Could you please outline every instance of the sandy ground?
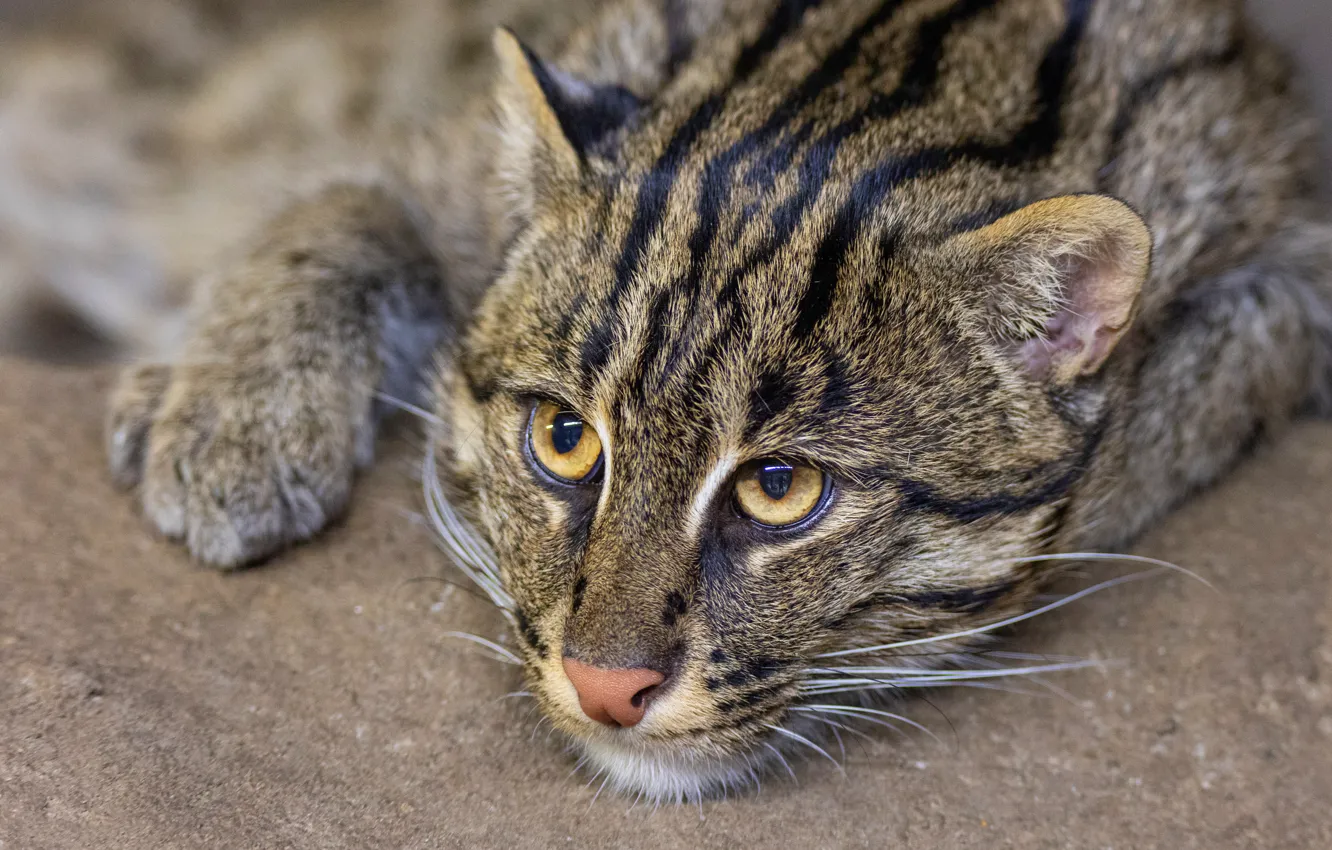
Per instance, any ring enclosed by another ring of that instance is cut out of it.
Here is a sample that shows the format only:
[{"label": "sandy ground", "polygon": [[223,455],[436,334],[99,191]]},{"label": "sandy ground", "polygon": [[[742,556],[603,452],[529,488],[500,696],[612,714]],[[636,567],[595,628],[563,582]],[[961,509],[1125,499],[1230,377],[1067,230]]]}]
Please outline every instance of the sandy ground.
[{"label": "sandy ground", "polygon": [[[1308,423],[1282,438],[1143,542],[1138,551],[1189,566],[1215,584],[1215,591],[1176,575],[1116,588],[1007,636],[1010,649],[1106,659],[1111,666],[1051,678],[1069,697],[980,691],[941,692],[900,707],[939,736],[848,742],[843,776],[827,763],[796,764],[799,782],[772,777],[760,793],[694,808],[656,810],[590,788],[520,700],[503,697],[521,686],[514,672],[441,635],[454,628],[502,639],[502,620],[485,602],[451,585],[414,578],[453,575],[409,514],[417,508],[412,428],[385,445],[385,461],[364,481],[349,520],[323,539],[258,570],[223,577],[192,565],[178,548],[150,537],[129,501],[113,491],[102,471],[99,418],[109,373],[0,361],[0,806],[0,848],[44,848],[701,847],[1327,848],[1332,839],[1332,423]],[[1094,566],[1069,589],[1113,572]]]}]

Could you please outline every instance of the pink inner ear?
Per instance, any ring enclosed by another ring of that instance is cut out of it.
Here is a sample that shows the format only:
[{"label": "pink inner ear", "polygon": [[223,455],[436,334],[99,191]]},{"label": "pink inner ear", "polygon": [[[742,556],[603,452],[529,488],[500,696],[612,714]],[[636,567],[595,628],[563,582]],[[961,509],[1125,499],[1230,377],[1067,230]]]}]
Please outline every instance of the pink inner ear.
[{"label": "pink inner ear", "polygon": [[1033,378],[1066,383],[1099,370],[1129,325],[1138,288],[1113,261],[1084,258],[1070,264],[1066,272],[1064,287],[1065,305],[1047,322],[1043,336],[1021,342],[1018,351],[1019,360]]}]

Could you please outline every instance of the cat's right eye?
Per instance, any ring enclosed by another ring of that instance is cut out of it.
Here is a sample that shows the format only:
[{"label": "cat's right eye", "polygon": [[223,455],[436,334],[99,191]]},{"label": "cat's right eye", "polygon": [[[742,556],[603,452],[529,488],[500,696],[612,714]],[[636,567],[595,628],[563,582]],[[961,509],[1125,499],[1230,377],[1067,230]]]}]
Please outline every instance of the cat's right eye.
[{"label": "cat's right eye", "polygon": [[553,402],[541,401],[535,407],[529,424],[529,440],[531,455],[545,473],[564,483],[575,484],[586,483],[595,477],[601,466],[602,446],[596,431],[578,413]]}]

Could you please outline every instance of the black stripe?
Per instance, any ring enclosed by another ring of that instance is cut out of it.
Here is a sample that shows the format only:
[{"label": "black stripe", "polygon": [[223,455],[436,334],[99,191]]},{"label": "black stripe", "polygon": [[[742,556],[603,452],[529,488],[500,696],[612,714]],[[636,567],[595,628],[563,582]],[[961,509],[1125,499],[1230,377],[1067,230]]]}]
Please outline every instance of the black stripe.
[{"label": "black stripe", "polygon": [[806,10],[820,4],[821,0],[782,0],[757,39],[741,51],[733,67],[727,88],[714,93],[699,105],[672,137],[640,187],[634,217],[616,271],[616,285],[621,297],[642,260],[648,241],[664,216],[666,198],[673,186],[686,156],[702,133],[709,127],[719,112],[731,87],[747,79],[759,66],[762,61],[802,19]]},{"label": "black stripe", "polygon": [[850,406],[853,395],[853,383],[849,375],[846,362],[834,353],[829,353],[824,371],[824,385],[818,408],[820,414],[826,415],[840,411]]},{"label": "black stripe", "polygon": [[[887,23],[903,4],[904,0],[886,0],[833,50],[808,77],[779,104],[761,127],[739,140],[720,156],[738,161],[769,142],[789,126],[799,113],[832,86],[840,82],[859,56],[865,39]],[[770,183],[789,163],[794,153],[788,136],[787,143],[775,146],[766,157],[751,166],[749,179]],[[811,126],[807,124],[796,131],[796,136],[807,135]]]},{"label": "black stripe", "polygon": [[549,655],[549,648],[532,625],[524,610],[520,607],[515,610],[515,620],[519,634],[527,645],[537,652],[538,656],[544,661]]},{"label": "black stripe", "polygon": [[978,587],[964,587],[923,591],[907,594],[895,594],[876,597],[876,604],[893,604],[958,613],[974,614],[991,607],[996,602],[1009,595],[1022,584],[1022,580],[1012,579]]},{"label": "black stripe", "polygon": [[1070,457],[1013,474],[1024,481],[1044,481],[1036,487],[1022,492],[1004,490],[982,496],[951,497],[943,494],[938,488],[915,479],[901,479],[897,484],[903,499],[899,509],[906,514],[923,512],[941,515],[962,523],[968,523],[991,517],[1015,515],[1059,501],[1067,497],[1085,473],[1106,431],[1107,421],[1102,421],[1095,426],[1082,447]]},{"label": "black stripe", "polygon": [[[722,362],[722,355],[731,349],[734,341],[749,328],[749,314],[744,301],[740,296],[740,285],[744,276],[741,271],[730,274],[726,283],[718,293],[715,321],[721,324],[721,329],[709,342],[703,352],[700,367],[690,382],[687,399],[691,405],[701,406],[705,394],[711,387],[712,373]],[[710,435],[699,435],[704,439],[708,439]]]},{"label": "black stripe", "polygon": [[[994,6],[996,0],[970,0],[955,5],[921,26],[911,64],[892,93],[876,96],[868,107],[817,138],[801,162],[797,192],[777,207],[773,215],[774,237],[745,264],[744,274],[769,261],[779,248],[787,243],[821,193],[841,144],[861,129],[869,119],[882,120],[925,101],[938,81],[944,43],[958,25]],[[794,333],[799,337],[807,336],[830,310],[836,290],[837,272],[857,234],[861,216],[876,206],[888,192],[888,186],[862,180],[841,208],[816,252],[809,283],[798,307]],[[844,42],[802,86],[793,102],[810,99],[840,78],[858,55],[863,38],[886,21],[897,4],[886,4]]]},{"label": "black stripe", "polygon": [[[846,215],[853,225],[848,238],[855,239],[855,227],[901,183],[940,172],[967,158],[1010,168],[1051,155],[1061,135],[1063,108],[1067,85],[1094,0],[1068,0],[1068,20],[1064,30],[1044,56],[1037,73],[1038,105],[1035,116],[1018,130],[1007,143],[1000,145],[972,141],[952,148],[929,148],[890,159],[869,170],[857,180],[838,217]],[[967,10],[973,14],[989,6],[979,0],[971,4],[961,4],[927,25],[930,41],[922,39],[910,73],[904,77],[899,89],[884,98],[872,111],[875,118],[884,118],[923,99],[937,78],[938,54],[949,29],[942,19],[954,26],[963,16],[950,14]],[[827,178],[837,146],[861,127],[861,118],[871,115],[869,111],[845,121],[813,146],[802,167],[801,194],[794,197],[802,206],[813,202],[807,194],[821,188]],[[779,216],[803,216],[803,208],[790,211],[778,210]],[[932,56],[932,65],[923,60]]]},{"label": "black stripe", "polygon": [[[801,21],[807,9],[818,6],[823,0],[781,0],[757,39],[741,51],[733,67],[728,87],[709,96],[675,132],[662,153],[639,185],[635,211],[615,271],[615,281],[603,314],[602,323],[609,325],[618,320],[616,313],[646,254],[647,247],[664,217],[666,201],[677,180],[685,158],[697,140],[716,118],[731,87],[745,80],[757,70],[763,60]],[[610,348],[606,346],[583,346],[582,365],[585,380],[592,380],[608,360]],[[605,339],[614,339],[614,330],[608,330],[599,335]]]},{"label": "black stripe", "polygon": [[546,100],[556,116],[564,135],[579,155],[583,157],[623,128],[642,106],[642,101],[624,86],[587,83],[551,67],[525,45],[521,47]]},{"label": "black stripe", "polygon": [[[862,111],[821,136],[802,160],[796,193],[778,206],[772,216],[773,234],[729,278],[728,287],[737,287],[741,281],[766,264],[789,242],[826,184],[839,145],[862,127],[870,113]],[[925,100],[937,79],[943,42],[955,25],[993,5],[996,0],[973,0],[954,6],[922,28],[915,59],[896,90],[875,102],[873,117],[881,119]],[[699,195],[699,222],[691,236],[691,279],[700,276],[704,258],[720,219],[720,209],[728,197],[733,168],[750,149],[780,126],[773,122],[746,137],[708,163]],[[868,202],[855,196],[844,208],[825,239],[816,262],[819,284],[808,287],[798,312],[797,332],[810,330],[831,306],[837,269],[855,237],[860,210],[873,206],[886,190]],[[862,39],[889,18],[899,3],[887,3],[856,31],[803,83],[789,103],[803,103],[836,82],[858,55]],[[734,335],[730,325],[709,348],[714,350]],[[705,358],[704,367],[708,368],[714,358]],[[798,107],[791,105],[786,108],[793,113]]]},{"label": "black stripe", "polygon": [[[762,127],[738,140],[707,163],[701,175],[696,210],[697,221],[690,236],[688,246],[690,257],[688,271],[682,283],[685,301],[691,314],[695,313],[701,293],[706,257],[719,233],[722,211],[731,200],[731,189],[735,168],[755,147],[763,143],[785,125],[786,113],[797,109],[837,78],[821,67],[797,91],[796,95],[780,106]],[[685,340],[681,339],[675,345],[669,361],[674,365],[684,358]],[[881,9],[898,5],[902,0],[894,0]],[[754,210],[746,210],[746,219]],[[810,2],[806,8],[818,5]]]},{"label": "black stripe", "polygon": [[839,272],[854,237],[856,229],[855,210],[851,203],[843,205],[833,223],[820,242],[814,256],[807,286],[797,307],[794,335],[798,340],[809,336],[830,311],[835,295]]},{"label": "black stripe", "polygon": [[1199,73],[1218,70],[1238,61],[1243,55],[1242,41],[1237,39],[1222,50],[1189,57],[1166,66],[1156,71],[1134,85],[1120,107],[1111,130],[1110,149],[1107,159],[1110,171],[1121,154],[1124,139],[1136,123],[1142,110],[1156,99],[1164,88],[1171,83]]},{"label": "black stripe", "polygon": [[789,408],[796,401],[797,391],[783,367],[775,366],[765,371],[751,395],[749,412],[745,435],[745,440],[752,440],[760,427],[765,423]]},{"label": "black stripe", "polygon": [[667,32],[668,56],[664,79],[669,80],[675,77],[680,67],[689,59],[694,47],[694,35],[685,28],[689,15],[686,0],[665,0],[662,15]]},{"label": "black stripe", "polygon": [[947,228],[947,233],[958,234],[979,230],[992,224],[1023,207],[1026,203],[1021,200],[1011,198],[990,201],[982,208],[958,217]]},{"label": "black stripe", "polygon": [[639,355],[630,394],[641,401],[645,399],[648,378],[651,366],[665,343],[667,314],[671,304],[671,288],[663,288],[654,298],[649,312],[644,343]]},{"label": "black stripe", "polygon": [[[802,162],[800,177],[800,193],[778,213],[777,219],[789,221],[793,230],[826,183],[835,156],[842,143],[859,131],[871,120],[884,120],[925,102],[939,79],[944,44],[956,27],[994,6],[998,0],[966,0],[946,10],[923,24],[918,32],[912,60],[895,89],[888,93],[876,93],[865,109],[846,119],[816,139]],[[802,86],[795,97],[778,109],[791,115],[841,77],[857,57],[864,37],[886,21],[899,3],[890,3],[854,32]],[[779,145],[757,169],[761,173],[777,170],[788,155]]]}]

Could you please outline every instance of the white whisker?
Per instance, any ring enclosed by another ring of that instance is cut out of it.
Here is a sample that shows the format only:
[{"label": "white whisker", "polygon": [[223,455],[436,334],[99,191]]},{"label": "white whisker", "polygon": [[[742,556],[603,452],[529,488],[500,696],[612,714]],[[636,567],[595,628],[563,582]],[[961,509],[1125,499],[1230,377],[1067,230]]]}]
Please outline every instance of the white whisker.
[{"label": "white whisker", "polygon": [[578,772],[588,760],[588,757],[585,753],[580,756],[566,778],[570,778]]},{"label": "white whisker", "polygon": [[844,767],[825,750],[807,738],[792,731],[779,726],[768,724],[762,724],[768,729],[806,746],[812,749],[830,761],[840,772],[845,773]]},{"label": "white whisker", "polygon": [[611,774],[608,772],[602,782],[589,804],[588,811],[590,811],[609,781]]},{"label": "white whisker", "polygon": [[469,633],[451,631],[443,633],[444,636],[465,640],[479,645],[492,651],[500,656],[497,660],[516,665],[522,665],[521,659],[511,651],[497,643],[488,639]]},{"label": "white whisker", "polygon": [[1195,572],[1174,563],[1150,557],[1129,554],[1084,552],[1079,553],[1048,554],[997,561],[996,564],[1017,564],[1059,561],[1114,562],[1127,562],[1143,564],[1179,573],[1199,582],[1211,590],[1216,591],[1215,587],[1207,580]]},{"label": "white whisker", "polygon": [[454,511],[444,494],[437,473],[434,442],[427,446],[423,466],[423,491],[432,528],[457,567],[485,592],[490,599],[511,620],[514,601],[503,588],[497,564],[489,549]]},{"label": "white whisker", "polygon": [[811,695],[826,696],[841,693],[864,693],[887,690],[894,691],[922,688],[962,687],[1002,691],[1027,696],[1049,696],[1040,692],[987,681],[956,681],[942,680],[917,682],[901,681],[881,681],[869,680],[869,683],[863,683],[833,687],[807,692]]},{"label": "white whisker", "polygon": [[798,779],[794,771],[791,767],[789,763],[778,749],[769,742],[763,742],[765,747],[771,750],[790,776],[792,780],[798,783]]},{"label": "white whisker", "polygon": [[861,716],[848,712],[843,712],[826,708],[822,709],[809,706],[792,706],[789,710],[796,713],[814,715],[813,719],[837,728],[841,728],[866,738],[870,738],[858,730],[848,728],[821,715],[841,716],[864,721],[887,728],[899,734],[906,734],[887,721]]},{"label": "white whisker", "polygon": [[845,690],[851,686],[868,685],[903,688],[912,687],[928,687],[938,684],[951,684],[966,681],[1024,676],[1033,676],[1040,673],[1104,667],[1106,663],[1101,661],[1082,661],[1070,663],[1019,668],[1006,668],[986,670],[940,670],[924,671],[917,675],[895,678],[869,678],[877,673],[877,668],[845,668],[849,670],[859,670],[863,675],[838,678],[812,678],[801,683],[801,692],[813,694]]},{"label": "white whisker", "polygon": [[1058,655],[1043,653],[1033,653],[1002,651],[987,651],[982,654],[964,653],[964,655],[973,655],[978,663],[994,659],[1055,663],[1060,662],[1073,662],[1084,660],[1075,656]]},{"label": "white whisker", "polygon": [[418,406],[376,390],[373,395],[379,400],[397,409],[414,415],[429,423],[440,425],[443,421],[436,415]]},{"label": "white whisker", "polygon": [[[1008,676],[1019,676],[1103,666],[1103,662],[1095,660],[1080,660],[1078,661],[1021,667],[1003,667],[995,669],[969,670],[881,667],[855,667],[823,668],[834,673],[847,676],[898,676],[914,680],[932,678],[990,678]],[[815,677],[809,680],[816,683],[824,680]],[[830,681],[841,681],[836,678]]]},{"label": "white whisker", "polygon": [[859,716],[867,721],[882,725],[900,734],[906,734],[890,721],[899,721],[929,736],[937,742],[943,743],[932,731],[923,725],[907,717],[880,710],[859,706],[828,704],[808,704],[801,707],[839,714],[846,716]]},{"label": "white whisker", "polygon": [[843,650],[820,654],[815,658],[833,658],[887,651],[912,646],[964,638],[989,632],[1033,618],[1065,606],[1084,598],[1115,586],[1158,576],[1166,572],[1162,567],[1111,579],[1067,596],[1059,600],[1026,613],[1005,619],[994,623],[952,633],[861,648]]},{"label": "white whisker", "polygon": [[[833,729],[835,736],[838,730],[846,731],[867,740],[874,740],[870,736],[859,730],[847,726],[820,715],[827,714],[837,714],[837,712],[825,712],[816,710],[806,706],[793,706],[789,710],[795,712],[812,715],[811,719],[828,726]],[[837,739],[840,747],[842,743],[839,735]],[[845,759],[845,751],[843,746],[842,755]]]}]

